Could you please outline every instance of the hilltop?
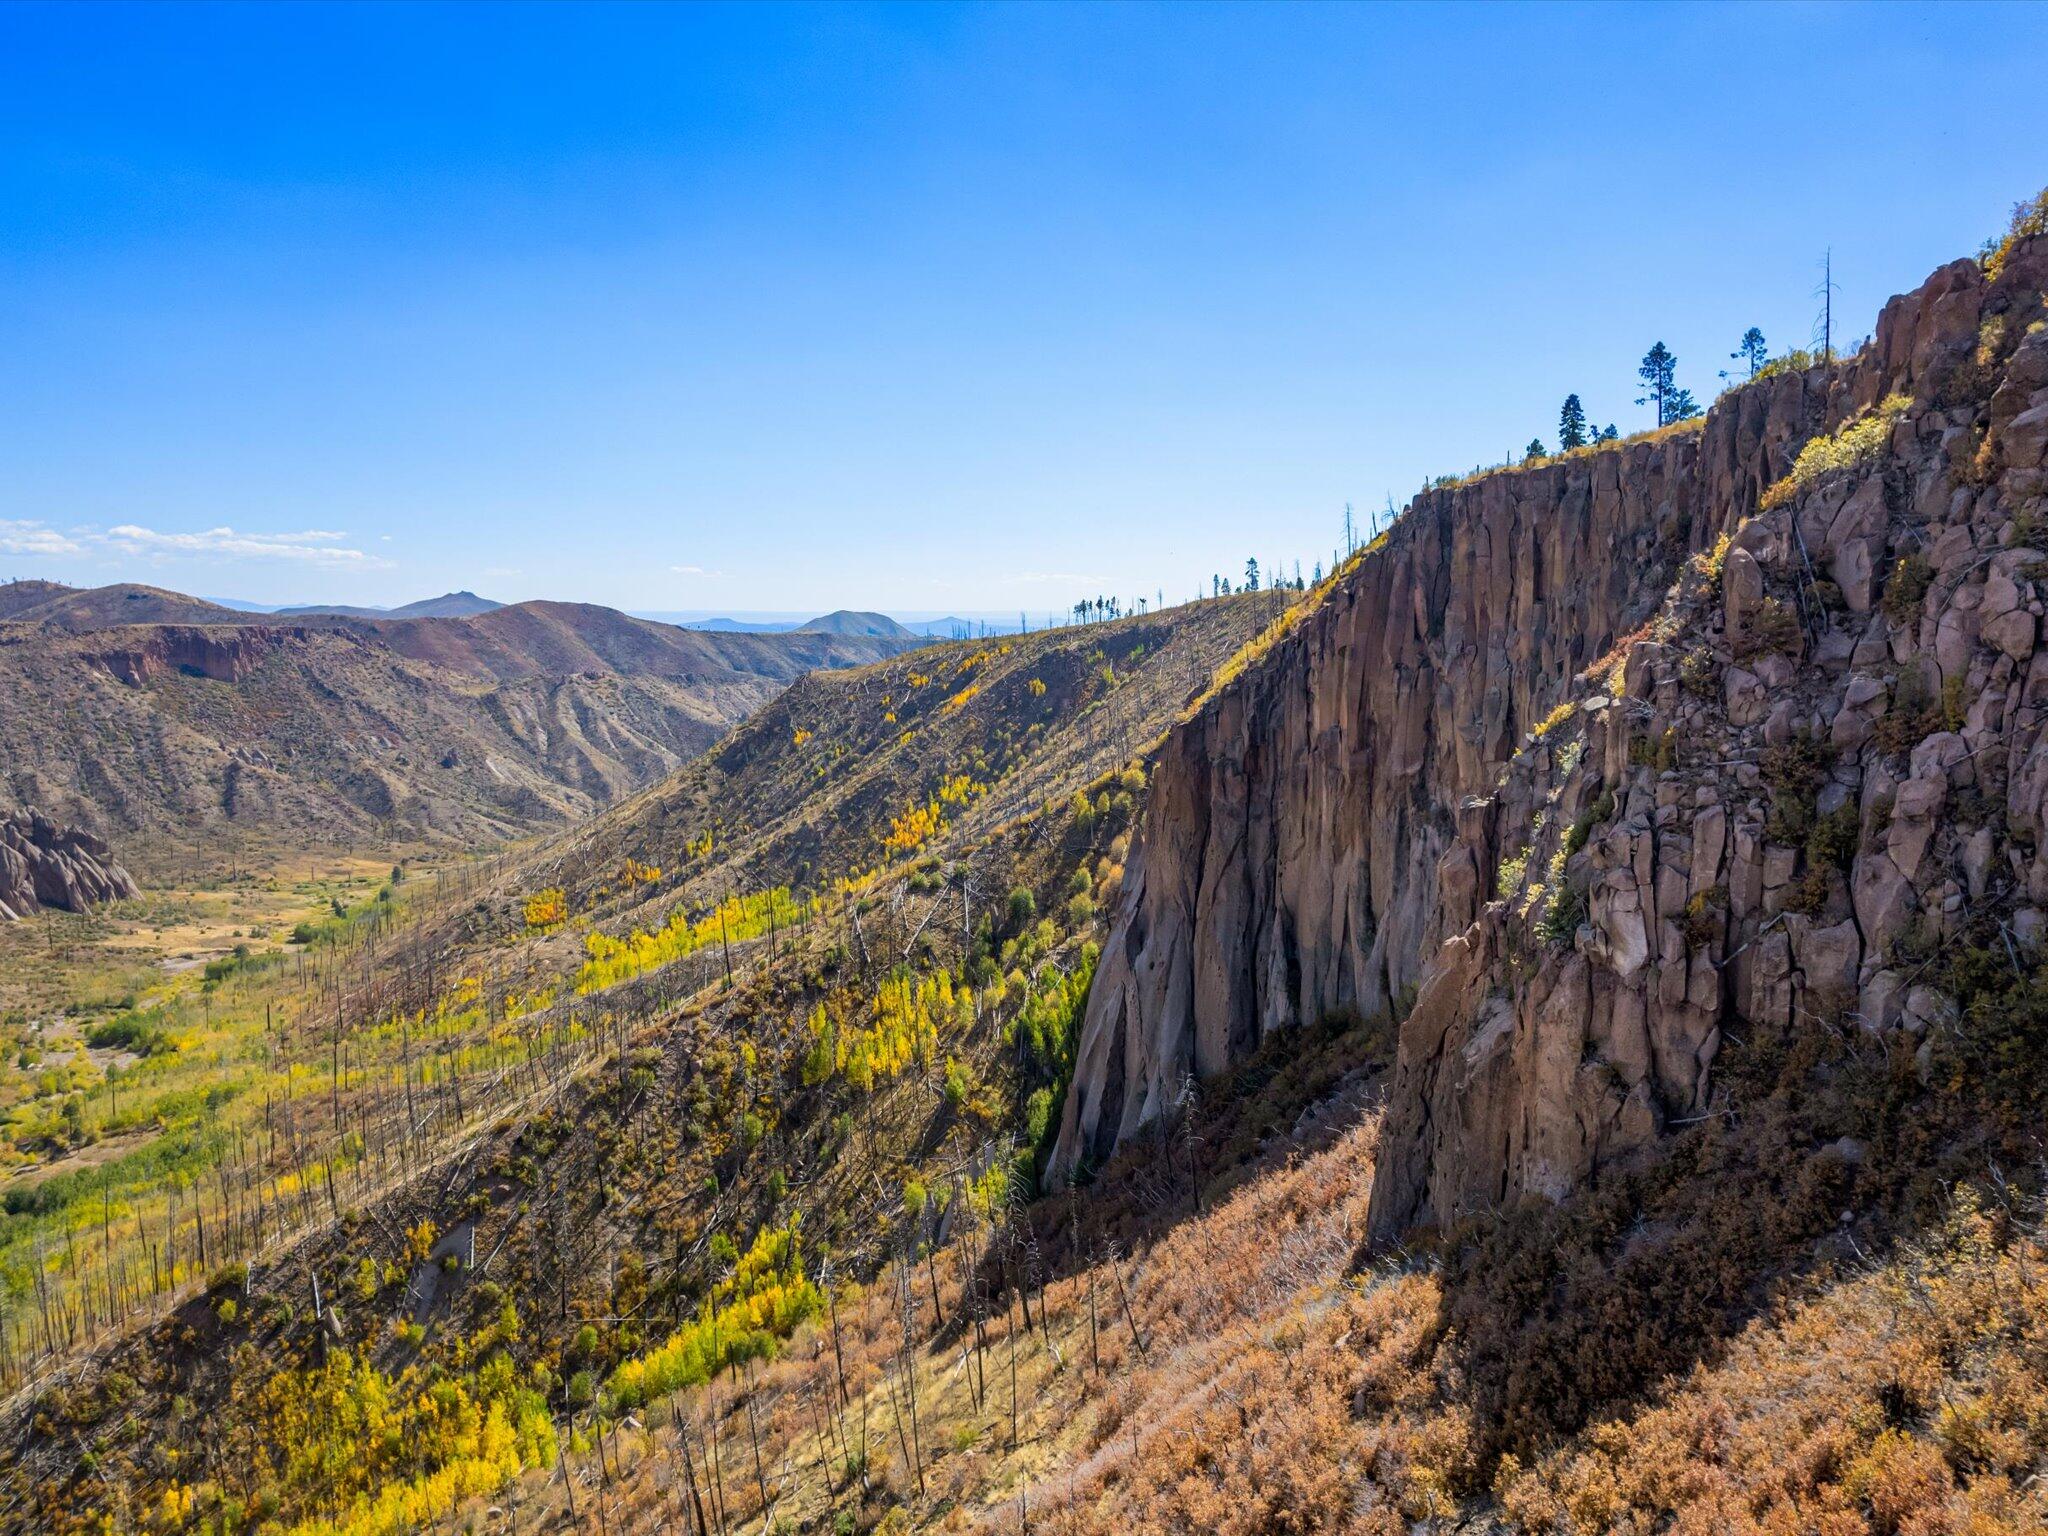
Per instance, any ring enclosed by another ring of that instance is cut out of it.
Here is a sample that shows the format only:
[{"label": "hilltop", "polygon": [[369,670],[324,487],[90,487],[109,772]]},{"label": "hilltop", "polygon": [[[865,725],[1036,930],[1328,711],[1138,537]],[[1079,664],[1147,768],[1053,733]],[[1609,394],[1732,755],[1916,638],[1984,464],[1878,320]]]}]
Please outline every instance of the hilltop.
[{"label": "hilltop", "polygon": [[317,605],[287,606],[267,610],[273,615],[287,618],[319,615],[399,619],[465,617],[492,611],[505,605],[463,590],[390,608],[343,605]]},{"label": "hilltop", "polygon": [[918,633],[879,613],[839,610],[813,619],[797,627],[799,632],[812,632],[857,635],[916,643],[921,637]]}]

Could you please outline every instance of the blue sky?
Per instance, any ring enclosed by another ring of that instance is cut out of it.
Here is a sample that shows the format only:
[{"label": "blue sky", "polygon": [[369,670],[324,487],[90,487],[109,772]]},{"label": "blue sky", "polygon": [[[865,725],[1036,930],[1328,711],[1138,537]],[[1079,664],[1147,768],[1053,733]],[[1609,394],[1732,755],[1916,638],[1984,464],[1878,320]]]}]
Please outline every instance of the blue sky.
[{"label": "blue sky", "polygon": [[1833,246],[1844,331],[1860,337],[1886,297],[1975,246],[2048,177],[2048,7],[1941,7],[689,8],[0,7],[0,575],[139,580],[253,601],[397,602],[455,587],[665,610],[1049,610],[1096,592],[1184,597],[1213,571],[1327,555],[1348,499],[1363,508],[1553,433],[1562,394],[1632,431],[1635,362],[1660,337],[1702,398],[1749,323],[1780,345],[1807,340],[1820,252]]}]

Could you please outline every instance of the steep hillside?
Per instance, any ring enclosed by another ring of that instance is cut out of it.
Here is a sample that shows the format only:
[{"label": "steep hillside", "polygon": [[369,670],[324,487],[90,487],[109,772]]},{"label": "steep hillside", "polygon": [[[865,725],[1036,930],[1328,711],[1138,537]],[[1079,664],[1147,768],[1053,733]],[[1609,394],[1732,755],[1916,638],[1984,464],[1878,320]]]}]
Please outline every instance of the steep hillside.
[{"label": "steep hillside", "polygon": [[819,891],[888,857],[921,845],[918,813],[970,835],[1072,791],[1143,750],[1204,687],[1215,670],[1285,610],[1285,597],[1269,593],[1196,604],[1110,625],[1063,628],[997,640],[933,645],[865,669],[807,675],[709,755],[539,853],[531,883],[564,885],[581,900],[629,858],[670,872],[660,888],[703,889],[706,873],[689,868],[688,845],[709,834],[718,879],[749,888],[779,884]]},{"label": "steep hillside", "polygon": [[[117,588],[43,598],[0,629],[0,802],[40,808],[103,833],[163,832],[187,841],[228,831],[337,844],[359,837],[499,840],[587,815],[690,758],[810,668],[852,666],[901,649],[898,643],[829,635],[711,637],[585,605],[527,604],[451,619],[329,619],[282,625],[243,613],[217,623],[117,625],[83,621],[122,611],[131,600]],[[131,588],[146,609],[174,606],[176,595]],[[134,858],[147,869],[151,845],[136,842]]]},{"label": "steep hillside", "polygon": [[[300,1373],[349,1357],[390,1382],[416,1366],[477,1401],[468,1327],[445,1308],[471,1305],[486,1269],[526,1331],[514,1403],[587,1402],[589,1374],[622,1369],[717,1290],[725,1252],[776,1249],[778,1223],[810,1213],[806,1248],[860,1273],[882,1262],[905,1181],[1028,1181],[1058,1093],[1072,1014],[1093,964],[1093,916],[1109,894],[1144,772],[1129,762],[1282,607],[1284,598],[1257,594],[996,647],[952,646],[801,683],[794,708],[817,732],[800,742],[784,707],[747,726],[724,768],[680,794],[681,778],[523,864],[386,888],[378,900],[304,928],[304,948],[174,978],[136,998],[91,1038],[147,1040],[151,1051],[68,1123],[38,1095],[22,1153],[57,1160],[17,1179],[0,1236],[0,1276],[16,1276],[97,1197],[119,1216],[38,1285],[0,1293],[0,1374],[10,1380],[140,1327],[82,1379],[131,1383],[124,1411],[158,1426],[166,1445],[253,1492],[279,1466],[269,1407],[314,1384]],[[97,1386],[45,1395],[43,1419],[7,1420],[20,1474],[0,1481],[18,1515],[61,1523],[76,1459],[72,1430],[100,1413]],[[354,1477],[277,1484],[289,1510],[315,1510],[408,1479],[380,1452]],[[454,1278],[419,1299],[423,1335],[389,1331],[390,1279],[422,1266]],[[243,1060],[259,1038],[265,1071],[227,1076],[194,1120],[208,1052]],[[622,1313],[613,1282],[630,1271],[649,1315],[579,1341],[586,1317]],[[153,1502],[189,1479],[122,1455],[119,1480]],[[100,1137],[132,1138],[138,1124],[161,1126],[160,1140],[127,1141],[98,1178],[85,1155]],[[791,842],[790,828],[818,818],[843,826],[844,841]],[[310,1273],[332,1310],[311,1318],[296,1303]],[[803,858],[821,896],[776,885]],[[623,850],[684,858],[680,880]],[[384,1256],[384,1235],[407,1232],[421,1253]],[[695,822],[703,794],[718,802],[714,834]],[[226,1217],[182,1191],[216,1190]],[[232,1272],[201,1300],[196,1281]]]}]

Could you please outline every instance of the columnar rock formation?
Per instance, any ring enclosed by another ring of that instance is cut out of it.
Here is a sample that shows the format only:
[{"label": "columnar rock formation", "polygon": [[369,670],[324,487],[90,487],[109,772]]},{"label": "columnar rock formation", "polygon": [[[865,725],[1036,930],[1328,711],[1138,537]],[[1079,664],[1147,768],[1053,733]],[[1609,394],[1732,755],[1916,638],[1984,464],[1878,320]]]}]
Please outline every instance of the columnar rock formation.
[{"label": "columnar rock formation", "polygon": [[[1873,344],[1840,366],[1777,374],[1724,396],[1700,426],[1428,492],[1299,627],[1167,740],[1087,1013],[1053,1167],[1060,1175],[1102,1158],[1173,1104],[1188,1077],[1219,1073],[1276,1031],[1349,1014],[1403,1021],[1372,1211],[1379,1236],[1532,1195],[1559,1197],[1599,1165],[1714,1107],[1712,1069],[1724,1027],[1829,1006],[1877,1028],[1907,1027],[1944,1007],[1893,961],[1909,926],[1997,902],[2017,945],[2039,940],[2048,881],[2034,857],[2048,788],[2047,665],[2034,655],[2048,395],[2047,241],[2014,250],[1997,282],[1959,261],[1886,307]],[[1760,503],[1809,441],[1857,422],[1867,451]],[[1838,870],[1799,829],[1846,806]],[[2004,810],[1971,826],[1943,809],[1962,794]],[[1766,751],[1797,745],[1814,768],[1787,769]]]},{"label": "columnar rock formation", "polygon": [[80,829],[59,826],[34,811],[0,813],[0,921],[17,921],[43,906],[81,912],[90,904],[139,896],[139,890],[125,869],[113,861],[110,848],[100,839]]}]

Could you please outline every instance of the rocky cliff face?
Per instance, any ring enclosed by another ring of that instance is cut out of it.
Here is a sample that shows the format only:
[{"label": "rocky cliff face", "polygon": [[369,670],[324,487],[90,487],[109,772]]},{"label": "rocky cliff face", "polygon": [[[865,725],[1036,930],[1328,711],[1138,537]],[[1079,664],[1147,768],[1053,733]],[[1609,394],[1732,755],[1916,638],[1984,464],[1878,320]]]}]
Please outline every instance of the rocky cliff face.
[{"label": "rocky cliff face", "polygon": [[201,678],[232,684],[244,682],[271,654],[287,649],[303,650],[309,632],[303,628],[243,627],[209,627],[197,625],[164,625],[144,628],[129,627],[110,631],[117,643],[93,653],[92,659],[122,683],[135,687],[173,676]]},{"label": "rocky cliff face", "polygon": [[0,921],[16,921],[44,906],[79,912],[98,902],[138,897],[140,893],[133,879],[112,857],[110,848],[99,838],[76,828],[60,827],[42,815],[32,812],[0,813]]},{"label": "rocky cliff face", "polygon": [[[1838,367],[1772,376],[1723,397],[1700,426],[1430,492],[1271,653],[1167,739],[1093,993],[1052,1166],[1059,1175],[1101,1158],[1167,1109],[1188,1078],[1220,1072],[1274,1032],[1348,1013],[1403,1021],[1371,1218],[1380,1237],[1531,1195],[1559,1197],[1596,1167],[1715,1107],[1712,1069],[1724,1030],[1744,1021],[1849,1012],[1873,1029],[1926,1027],[1947,1008],[1898,958],[1931,928],[1994,911],[2017,949],[2040,941],[2048,879],[2037,859],[2048,771],[2038,717],[2048,663],[2036,664],[2048,370],[2042,303],[2048,242],[2016,249],[1995,284],[1964,260],[1885,308],[1873,346]],[[1829,445],[1778,491],[1810,441]]]}]

